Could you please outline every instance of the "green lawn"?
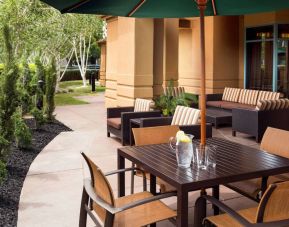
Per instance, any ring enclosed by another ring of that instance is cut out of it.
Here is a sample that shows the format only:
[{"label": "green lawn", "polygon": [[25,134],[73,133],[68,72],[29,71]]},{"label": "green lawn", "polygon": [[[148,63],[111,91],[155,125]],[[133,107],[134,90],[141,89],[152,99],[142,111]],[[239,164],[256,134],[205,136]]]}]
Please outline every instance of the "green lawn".
[{"label": "green lawn", "polygon": [[66,91],[66,93],[59,93],[55,95],[55,100],[56,106],[73,105],[77,105],[86,104],[88,103],[77,98],[77,96],[94,95],[95,95],[99,92],[101,92],[105,91],[105,87],[96,87],[96,92],[91,92],[91,87],[89,84],[85,87],[83,87],[82,81],[67,81],[63,82],[60,82],[60,86],[59,84],[60,89],[61,89]]}]

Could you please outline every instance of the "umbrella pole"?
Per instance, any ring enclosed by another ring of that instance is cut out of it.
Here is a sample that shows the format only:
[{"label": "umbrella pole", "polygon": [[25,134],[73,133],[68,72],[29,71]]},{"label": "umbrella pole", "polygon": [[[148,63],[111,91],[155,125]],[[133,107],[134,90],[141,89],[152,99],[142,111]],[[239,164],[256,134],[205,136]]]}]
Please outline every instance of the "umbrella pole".
[{"label": "umbrella pole", "polygon": [[205,59],[205,27],[204,29],[205,24],[204,17],[204,13],[206,8],[207,0],[196,0],[200,13],[200,37],[201,57],[201,106],[201,145],[206,145],[206,84]]}]

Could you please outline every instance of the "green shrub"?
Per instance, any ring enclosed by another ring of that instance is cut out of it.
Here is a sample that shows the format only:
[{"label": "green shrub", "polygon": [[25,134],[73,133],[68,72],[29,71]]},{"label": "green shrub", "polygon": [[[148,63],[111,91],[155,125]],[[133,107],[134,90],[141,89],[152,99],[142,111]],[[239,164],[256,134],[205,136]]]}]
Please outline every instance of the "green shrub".
[{"label": "green shrub", "polygon": [[7,171],[5,162],[4,162],[0,160],[0,185],[3,183],[7,176]]},{"label": "green shrub", "polygon": [[[34,79],[33,77],[33,82],[36,95],[35,98],[36,106],[38,100],[41,100],[43,104],[43,99],[45,88],[46,71],[44,66],[40,60],[39,56],[35,61],[36,69],[36,73]],[[41,89],[38,85],[39,80],[40,81],[43,81],[43,86]]]},{"label": "green shrub", "polygon": [[56,67],[55,62],[55,58],[54,60],[53,58],[52,63],[47,72],[46,79],[46,89],[45,96],[46,100],[45,113],[48,121],[52,121],[54,118],[53,113],[55,109],[55,100],[54,102],[55,93],[57,78]]},{"label": "green shrub", "polygon": [[9,145],[10,145],[8,141],[3,137],[0,134],[0,161],[4,161],[2,162],[6,161],[7,156],[9,149]]},{"label": "green shrub", "polygon": [[4,139],[11,142],[13,139],[14,129],[13,120],[12,118],[18,104],[18,94],[16,85],[18,78],[18,68],[16,64],[15,64],[12,47],[10,35],[10,29],[6,24],[3,29],[4,42],[6,47],[5,60],[5,66],[3,71],[1,75],[0,94],[0,135],[2,135]]},{"label": "green shrub", "polygon": [[33,98],[34,92],[31,84],[32,78],[32,74],[31,76],[30,69],[28,63],[24,60],[21,67],[21,73],[18,81],[18,85],[19,97],[22,109],[23,114],[30,112],[31,108],[32,108]]},{"label": "green shrub", "polygon": [[39,129],[45,122],[46,124],[46,120],[44,116],[42,111],[35,107],[34,107],[31,112],[31,113],[33,116],[36,122],[36,128]]},{"label": "green shrub", "polygon": [[[172,92],[170,92],[166,95],[162,95],[153,100],[155,101],[155,109],[160,110],[164,116],[172,116],[174,113],[177,106],[178,105],[185,106],[189,106],[190,101],[186,99],[185,95],[180,95],[182,96],[175,97],[169,94],[172,94]],[[172,91],[173,89],[173,82],[171,81],[170,80],[168,88]]]},{"label": "green shrub", "polygon": [[32,138],[31,133],[29,128],[25,123],[22,117],[22,114],[20,110],[18,109],[19,110],[15,112],[13,116],[14,122],[14,134],[17,147],[22,148],[29,148],[31,144]]}]

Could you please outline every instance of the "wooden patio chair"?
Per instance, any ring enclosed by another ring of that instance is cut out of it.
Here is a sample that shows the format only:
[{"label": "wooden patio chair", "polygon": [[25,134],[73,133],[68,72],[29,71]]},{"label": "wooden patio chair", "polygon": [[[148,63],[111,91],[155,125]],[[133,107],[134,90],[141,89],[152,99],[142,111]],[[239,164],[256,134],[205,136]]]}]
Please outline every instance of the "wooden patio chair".
[{"label": "wooden patio chair", "polygon": [[[179,126],[174,125],[171,125],[167,126],[150,127],[142,128],[134,128],[132,129],[136,146],[158,144],[168,143],[170,138],[176,136],[176,133],[180,130]],[[162,193],[172,191],[176,190],[175,189],[175,188],[164,181],[158,178],[157,179],[157,183],[160,187],[160,192]],[[144,177],[143,176],[139,171],[134,171],[133,170],[131,179],[132,183],[131,193],[133,193],[134,187],[133,188],[134,182],[134,177],[135,175],[140,177]],[[150,177],[149,173],[146,173],[146,178],[149,179]],[[135,166],[133,163],[133,167]]]},{"label": "wooden patio chair", "polygon": [[[271,176],[267,179],[267,182],[263,182],[263,186],[261,178],[243,181],[227,184],[226,186],[256,201],[259,201],[262,195],[268,185],[272,183],[280,182],[285,181],[289,181],[289,173]],[[276,128],[268,127],[263,137],[261,142],[260,149],[264,151],[269,153],[287,158],[289,158],[289,131],[282,130]]]},{"label": "wooden patio chair", "polygon": [[132,168],[113,171],[106,174],[103,173],[100,168],[83,153],[81,153],[89,167],[90,177],[84,179],[84,185],[81,203],[79,227],[86,227],[87,221],[87,213],[96,225],[96,226],[113,227],[111,226],[120,227],[129,227],[144,226],[167,219],[171,219],[176,217],[177,213],[159,200],[165,198],[172,196],[175,196],[175,193],[170,193],[154,196],[148,192],[142,192],[122,197],[117,199],[115,198],[111,187],[106,177],[107,176],[126,171],[131,171]]},{"label": "wooden patio chair", "polygon": [[206,195],[202,197],[221,209],[225,214],[208,217],[204,220],[205,226],[209,226],[213,223],[213,226],[231,227],[235,227],[244,226],[248,227],[252,226],[257,227],[266,227],[289,226],[289,182],[288,181],[280,183],[271,184],[266,191],[263,196],[258,206],[252,208],[241,210],[237,212],[213,197]]}]

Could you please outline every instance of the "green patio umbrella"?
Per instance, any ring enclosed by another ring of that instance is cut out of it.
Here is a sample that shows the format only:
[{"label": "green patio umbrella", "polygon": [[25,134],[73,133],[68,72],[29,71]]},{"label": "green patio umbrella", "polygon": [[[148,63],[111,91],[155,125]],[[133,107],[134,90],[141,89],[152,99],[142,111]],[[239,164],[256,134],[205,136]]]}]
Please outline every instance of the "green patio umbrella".
[{"label": "green patio umbrella", "polygon": [[201,37],[200,41],[201,49],[201,128],[201,144],[206,145],[206,112],[205,91],[206,87],[205,80],[205,44],[204,40],[205,36],[204,29],[204,16],[229,15],[240,15],[263,12],[276,11],[284,9],[289,9],[289,0],[207,0],[41,0],[44,2],[59,10],[62,13],[69,13],[92,14],[118,16],[145,18],[179,18],[200,16],[200,31]]}]

